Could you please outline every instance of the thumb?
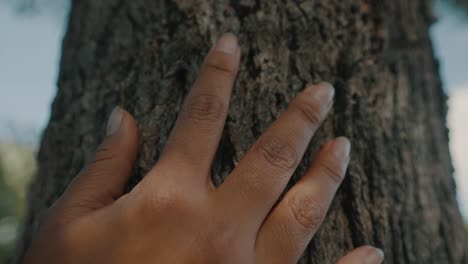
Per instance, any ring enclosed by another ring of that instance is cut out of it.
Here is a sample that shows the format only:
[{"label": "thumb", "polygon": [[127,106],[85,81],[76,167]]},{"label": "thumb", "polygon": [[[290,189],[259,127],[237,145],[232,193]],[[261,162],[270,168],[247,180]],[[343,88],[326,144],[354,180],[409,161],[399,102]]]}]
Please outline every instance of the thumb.
[{"label": "thumb", "polygon": [[99,146],[94,159],[90,162],[85,167],[70,185],[61,199],[63,203],[58,206],[67,210],[67,217],[70,213],[75,217],[100,208],[105,207],[117,199],[122,195],[125,185],[131,173],[136,157],[138,141],[136,122],[132,116],[126,111],[117,106],[113,111],[109,119],[107,126],[107,133],[103,143]]},{"label": "thumb", "polygon": [[337,264],[363,264],[361,263],[370,264],[380,264],[383,262],[384,258],[384,253],[379,249],[369,246],[361,246],[363,247],[356,248],[341,259],[339,260]]}]

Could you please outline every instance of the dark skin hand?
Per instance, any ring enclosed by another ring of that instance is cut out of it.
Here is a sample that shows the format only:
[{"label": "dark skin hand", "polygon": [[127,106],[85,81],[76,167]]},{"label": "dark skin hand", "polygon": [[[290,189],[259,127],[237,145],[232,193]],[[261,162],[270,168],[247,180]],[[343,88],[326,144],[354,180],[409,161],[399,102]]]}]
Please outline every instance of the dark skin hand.
[{"label": "dark skin hand", "polygon": [[[215,187],[210,179],[210,169],[223,130],[233,84],[239,67],[241,51],[235,36],[229,33],[223,35],[210,51],[200,69],[198,77],[185,101],[178,119],[160,159],[153,168],[131,192],[123,195],[123,190],[130,174],[137,154],[137,129],[135,120],[129,113],[118,107],[113,111],[108,124],[107,135],[97,152],[95,159],[86,166],[51,209],[25,257],[25,264],[54,263],[66,264],[77,263],[222,263],[248,264],[296,263],[318,229],[335,194],[345,175],[350,156],[350,142],[342,136],[327,143],[320,150],[303,178],[273,207],[300,162],[310,140],[332,106],[334,90],[330,84],[322,83],[306,87],[291,103],[286,111],[263,134],[239,163],[221,186]],[[342,264],[367,263],[382,263],[383,252],[370,246],[363,246],[352,251],[337,263]]]}]

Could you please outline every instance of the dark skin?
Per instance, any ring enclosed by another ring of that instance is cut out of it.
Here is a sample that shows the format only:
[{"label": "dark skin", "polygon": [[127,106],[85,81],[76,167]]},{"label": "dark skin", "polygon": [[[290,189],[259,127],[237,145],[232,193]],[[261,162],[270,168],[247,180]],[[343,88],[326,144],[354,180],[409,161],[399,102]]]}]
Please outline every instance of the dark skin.
[{"label": "dark skin", "polygon": [[[345,175],[350,155],[350,142],[344,136],[324,144],[306,173],[298,183],[290,189],[278,204],[273,207],[300,162],[310,140],[332,106],[334,90],[329,83],[309,85],[293,100],[286,111],[261,136],[220,187],[215,187],[210,178],[210,170],[225,122],[232,88],[239,66],[241,52],[235,35],[225,33],[209,52],[199,72],[198,77],[185,101],[178,119],[160,159],[154,167],[130,193],[123,194],[123,190],[130,174],[136,157],[138,137],[136,122],[129,113],[118,107],[113,111],[108,124],[107,135],[97,152],[95,159],[86,166],[51,209],[25,258],[25,264],[54,263],[233,263],[296,263],[318,229],[335,194]],[[371,264],[383,262],[383,252],[370,246],[363,246],[352,251],[340,260],[338,264],[366,263]]]}]

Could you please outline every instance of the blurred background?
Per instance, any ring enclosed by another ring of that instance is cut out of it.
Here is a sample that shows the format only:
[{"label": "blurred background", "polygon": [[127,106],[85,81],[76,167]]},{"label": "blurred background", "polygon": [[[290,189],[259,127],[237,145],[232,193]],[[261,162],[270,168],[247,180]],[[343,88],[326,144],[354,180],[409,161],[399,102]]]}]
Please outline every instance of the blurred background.
[{"label": "blurred background", "polygon": [[[36,169],[35,155],[38,147],[42,130],[47,124],[51,103],[55,94],[62,40],[66,27],[66,21],[69,8],[69,0],[0,0],[0,75],[0,263],[4,263],[13,250],[15,240],[20,229],[25,210],[25,198],[28,184],[33,176]],[[434,10],[439,21],[430,29],[436,54],[441,63],[441,73],[446,93],[450,96],[449,107],[448,126],[450,130],[450,144],[452,156],[456,171],[455,175],[458,186],[458,197],[461,210],[468,223],[468,15],[446,1],[438,1]]]}]

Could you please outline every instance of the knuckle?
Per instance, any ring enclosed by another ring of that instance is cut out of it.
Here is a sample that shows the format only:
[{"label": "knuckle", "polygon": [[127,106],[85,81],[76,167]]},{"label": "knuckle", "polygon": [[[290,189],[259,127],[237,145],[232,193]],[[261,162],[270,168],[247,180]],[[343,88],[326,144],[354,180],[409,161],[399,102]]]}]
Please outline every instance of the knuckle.
[{"label": "knuckle", "polygon": [[260,154],[263,158],[270,165],[286,170],[293,168],[298,162],[298,154],[296,149],[291,142],[284,137],[278,136],[267,136],[260,139],[258,147]]},{"label": "knuckle", "polygon": [[289,206],[291,209],[294,219],[299,226],[304,229],[313,231],[318,229],[326,213],[326,207],[325,205],[318,196],[308,194],[304,194],[300,193],[302,194],[297,194],[289,200]]},{"label": "knuckle", "polygon": [[343,177],[343,173],[344,173],[338,161],[334,160],[326,159],[325,160],[319,161],[319,166],[326,176],[330,178],[334,183],[339,184],[342,182]]},{"label": "knuckle", "polygon": [[151,208],[156,211],[166,211],[176,209],[182,207],[184,203],[184,201],[182,198],[181,194],[177,192],[165,191],[160,190],[153,195],[149,196],[145,199],[146,201],[147,208]]},{"label": "knuckle", "polygon": [[205,62],[205,66],[208,71],[211,71],[217,74],[225,75],[232,78],[237,72],[237,66],[232,56],[221,52],[215,51],[207,57]]},{"label": "knuckle", "polygon": [[101,144],[98,148],[96,152],[95,157],[92,161],[90,161],[88,165],[91,166],[98,163],[116,158],[116,153],[110,148],[105,144]]},{"label": "knuckle", "polygon": [[301,97],[297,97],[292,103],[292,107],[297,110],[300,116],[308,123],[314,126],[318,126],[322,121],[323,117],[322,116],[322,108],[321,103],[315,100],[311,101],[312,100],[307,100]]},{"label": "knuckle", "polygon": [[190,119],[200,121],[216,121],[220,119],[226,111],[226,107],[222,100],[215,95],[209,94],[201,94],[199,95],[195,95],[187,101],[187,105],[183,111],[183,116]]},{"label": "knuckle", "polygon": [[159,190],[155,192],[142,190],[143,191],[137,194],[135,205],[136,215],[143,215],[145,219],[149,219],[149,221],[152,221],[154,216],[158,216],[162,213],[170,213],[178,210],[182,210],[185,206],[185,202],[182,196],[179,192],[167,190]]}]

